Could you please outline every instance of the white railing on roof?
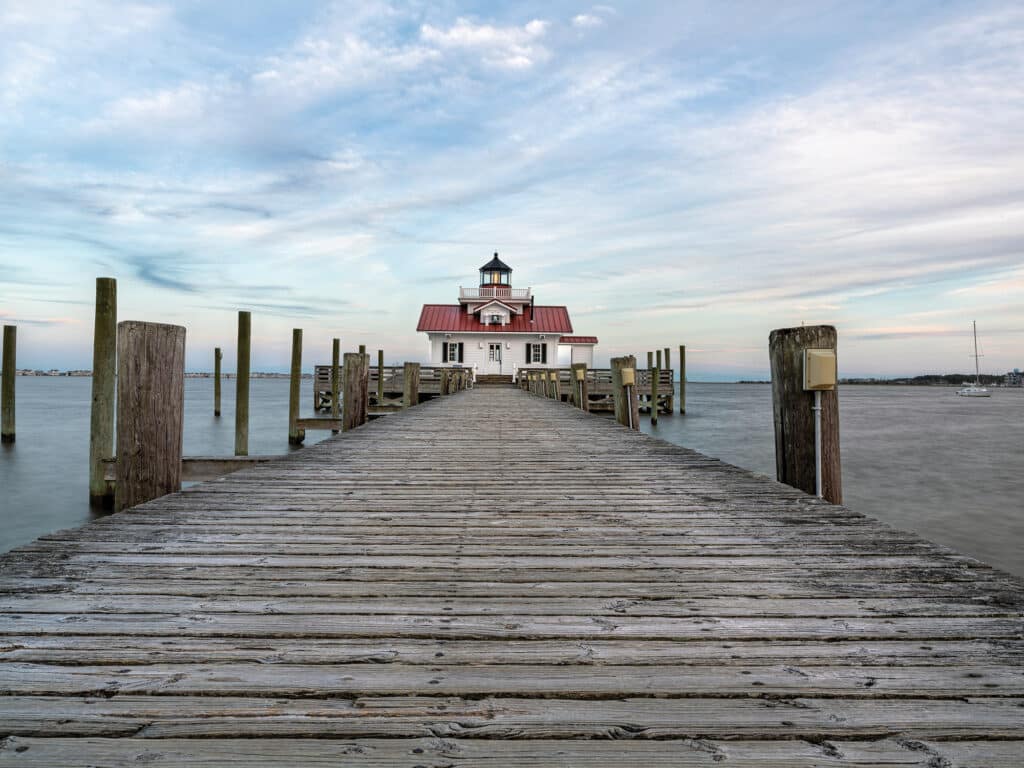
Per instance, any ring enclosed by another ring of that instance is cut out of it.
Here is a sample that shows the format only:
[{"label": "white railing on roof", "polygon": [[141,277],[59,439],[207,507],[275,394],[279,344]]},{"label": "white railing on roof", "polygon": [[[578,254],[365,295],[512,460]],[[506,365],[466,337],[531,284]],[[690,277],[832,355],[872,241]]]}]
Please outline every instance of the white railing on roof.
[{"label": "white railing on roof", "polygon": [[460,286],[460,299],[505,299],[529,300],[532,294],[530,288],[513,288],[506,286],[481,286],[483,287],[465,288]]}]

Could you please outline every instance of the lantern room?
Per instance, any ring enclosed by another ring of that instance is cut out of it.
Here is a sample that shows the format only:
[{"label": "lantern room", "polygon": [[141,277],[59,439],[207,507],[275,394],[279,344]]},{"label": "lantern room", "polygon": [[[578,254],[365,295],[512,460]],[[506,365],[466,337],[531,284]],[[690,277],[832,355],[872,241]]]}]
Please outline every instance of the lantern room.
[{"label": "lantern room", "polygon": [[496,251],[493,258],[479,270],[480,274],[480,287],[509,287],[512,269],[500,260]]}]

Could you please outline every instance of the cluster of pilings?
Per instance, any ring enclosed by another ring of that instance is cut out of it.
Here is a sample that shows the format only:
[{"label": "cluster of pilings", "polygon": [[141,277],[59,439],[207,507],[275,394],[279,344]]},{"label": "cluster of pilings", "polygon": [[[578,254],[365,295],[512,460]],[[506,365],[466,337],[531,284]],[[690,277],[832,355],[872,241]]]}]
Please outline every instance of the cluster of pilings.
[{"label": "cluster of pilings", "polygon": [[[180,489],[183,469],[191,459],[183,458],[185,327],[117,319],[117,284],[114,278],[97,278],[96,289],[89,471],[90,502],[94,505],[119,510]],[[302,372],[302,329],[293,329],[292,338],[288,420],[288,442],[300,446],[308,429],[329,429],[334,433],[362,426],[369,418],[369,358],[362,344],[357,352],[341,355],[339,338],[332,339],[331,417],[299,418],[299,406]],[[252,319],[249,311],[238,311],[234,457],[248,457]],[[14,440],[14,327],[5,332],[3,389],[10,390],[10,441]],[[403,408],[418,404],[419,363],[405,363]],[[214,348],[214,416],[221,417],[222,348]],[[220,465],[230,472],[247,463],[225,458],[201,457],[194,460],[208,472]],[[448,394],[466,388],[467,378],[453,374],[441,393]],[[383,350],[378,353],[379,367],[383,368]],[[12,375],[7,375],[8,359]]]}]

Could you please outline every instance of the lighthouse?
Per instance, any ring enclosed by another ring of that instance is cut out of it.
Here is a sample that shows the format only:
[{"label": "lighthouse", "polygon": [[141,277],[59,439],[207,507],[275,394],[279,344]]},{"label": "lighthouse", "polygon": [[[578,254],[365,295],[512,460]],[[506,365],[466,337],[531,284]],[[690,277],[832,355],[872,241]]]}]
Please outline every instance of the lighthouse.
[{"label": "lighthouse", "polygon": [[575,336],[567,307],[537,304],[531,288],[515,288],[512,282],[513,269],[494,254],[493,258],[479,268],[479,281],[476,287],[460,287],[457,304],[426,304],[422,308],[417,330],[428,335],[431,365],[470,367],[477,376],[511,382],[521,369],[557,367],[559,346],[571,346],[571,362],[583,362],[592,367],[594,347],[598,340],[592,336]]}]

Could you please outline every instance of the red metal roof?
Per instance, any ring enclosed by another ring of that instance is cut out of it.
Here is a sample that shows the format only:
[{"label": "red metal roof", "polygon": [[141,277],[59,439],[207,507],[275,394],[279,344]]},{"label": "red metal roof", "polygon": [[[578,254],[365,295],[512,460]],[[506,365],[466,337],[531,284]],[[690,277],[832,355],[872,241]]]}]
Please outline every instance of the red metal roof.
[{"label": "red metal roof", "polygon": [[599,339],[595,336],[562,336],[558,342],[562,344],[597,344]]},{"label": "red metal roof", "polygon": [[559,334],[572,333],[572,326],[566,306],[534,306],[534,322],[530,322],[530,311],[527,306],[521,315],[514,315],[507,325],[483,325],[475,315],[467,313],[464,307],[457,305],[444,305],[428,304],[423,306],[416,331],[427,332],[475,332],[498,333],[555,333]]}]

